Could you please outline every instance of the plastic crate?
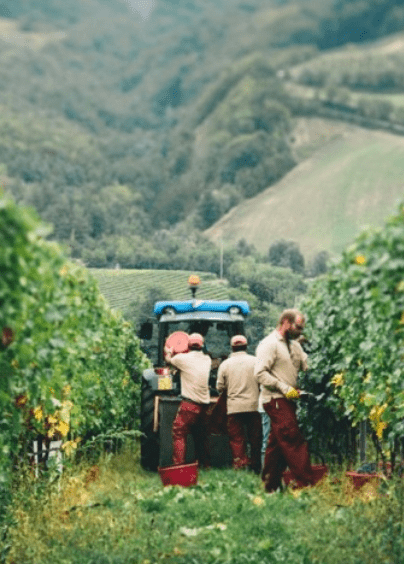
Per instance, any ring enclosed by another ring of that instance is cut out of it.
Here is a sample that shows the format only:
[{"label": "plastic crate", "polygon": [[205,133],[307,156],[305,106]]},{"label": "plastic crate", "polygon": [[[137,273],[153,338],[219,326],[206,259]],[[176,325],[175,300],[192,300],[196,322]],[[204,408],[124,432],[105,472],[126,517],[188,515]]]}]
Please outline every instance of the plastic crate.
[{"label": "plastic crate", "polygon": [[178,485],[186,487],[198,484],[197,483],[198,473],[198,462],[189,464],[164,467],[159,467],[158,470],[162,482],[164,486],[173,485]]},{"label": "plastic crate", "polygon": [[361,473],[353,471],[349,471],[344,474],[350,481],[353,485],[354,489],[357,490],[361,489],[364,485],[370,483],[376,485],[374,486],[379,486],[383,478],[380,474],[374,473]]},{"label": "plastic crate", "polygon": [[[324,476],[328,474],[328,467],[322,463],[317,465],[312,465],[313,475],[314,475],[315,483],[319,482]],[[286,470],[283,474],[283,480],[286,486],[292,481],[295,481],[298,487],[303,487],[303,483],[296,479],[290,470]]]}]

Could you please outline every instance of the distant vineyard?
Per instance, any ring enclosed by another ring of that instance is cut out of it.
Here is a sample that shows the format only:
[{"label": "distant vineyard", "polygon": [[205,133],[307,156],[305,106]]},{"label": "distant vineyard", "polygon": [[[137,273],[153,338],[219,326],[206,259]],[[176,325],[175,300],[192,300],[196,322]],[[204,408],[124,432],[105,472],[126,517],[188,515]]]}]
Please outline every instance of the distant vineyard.
[{"label": "distant vineyard", "polygon": [[[127,310],[131,303],[141,299],[145,296],[150,288],[163,288],[171,299],[189,299],[191,295],[187,282],[189,276],[196,272],[182,271],[116,269],[100,269],[90,268],[90,272],[98,282],[100,290],[111,307],[123,311]],[[227,283],[218,279],[214,274],[206,272],[199,272],[198,274],[201,280],[201,284],[197,294],[199,299],[228,299],[228,287]]]}]

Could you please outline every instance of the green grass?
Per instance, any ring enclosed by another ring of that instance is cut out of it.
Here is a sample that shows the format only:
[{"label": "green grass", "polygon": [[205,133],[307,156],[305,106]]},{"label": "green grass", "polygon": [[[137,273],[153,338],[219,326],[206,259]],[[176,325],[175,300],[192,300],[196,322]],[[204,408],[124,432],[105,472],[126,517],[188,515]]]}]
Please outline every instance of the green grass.
[{"label": "green grass", "polygon": [[281,564],[368,564],[398,564],[404,555],[402,531],[403,491],[390,487],[389,496],[377,497],[374,489],[355,495],[344,480],[328,479],[311,490],[280,493],[269,496],[264,493],[259,476],[230,469],[215,469],[200,472],[197,485],[191,488],[163,487],[157,474],[145,472],[139,468],[137,450],[128,449],[119,455],[104,455],[94,466],[76,465],[66,470],[59,482],[38,493],[38,486],[25,479],[16,493],[9,520],[10,524],[2,546],[5,564],[154,564],[160,562],[172,564]]},{"label": "green grass", "polygon": [[154,270],[116,269],[100,269],[90,268],[90,272],[98,282],[100,290],[107,301],[112,308],[126,311],[131,304],[146,297],[148,290],[152,288],[162,288],[171,299],[191,299],[191,294],[187,282],[190,274],[198,274],[201,280],[201,284],[196,296],[200,299],[228,299],[228,287],[226,282],[219,280],[215,274],[204,272],[197,273],[188,271]]}]

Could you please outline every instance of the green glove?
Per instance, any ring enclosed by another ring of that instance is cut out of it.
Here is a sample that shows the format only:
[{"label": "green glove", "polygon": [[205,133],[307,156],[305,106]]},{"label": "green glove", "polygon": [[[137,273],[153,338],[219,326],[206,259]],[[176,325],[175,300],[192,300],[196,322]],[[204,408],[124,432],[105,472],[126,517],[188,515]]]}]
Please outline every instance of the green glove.
[{"label": "green glove", "polygon": [[286,399],[291,400],[298,399],[300,396],[300,394],[298,390],[292,387],[291,387],[285,395]]}]

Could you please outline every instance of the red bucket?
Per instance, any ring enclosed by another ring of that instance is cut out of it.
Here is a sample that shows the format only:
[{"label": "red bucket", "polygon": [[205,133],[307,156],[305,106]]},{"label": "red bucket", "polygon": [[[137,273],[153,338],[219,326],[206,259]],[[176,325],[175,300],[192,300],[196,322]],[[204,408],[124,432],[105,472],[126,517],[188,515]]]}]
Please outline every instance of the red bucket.
[{"label": "red bucket", "polygon": [[370,483],[376,485],[374,486],[379,486],[382,480],[382,475],[374,473],[373,474],[369,473],[360,473],[352,471],[345,472],[346,477],[350,480],[353,485],[354,489],[357,490],[361,489],[365,484]]},{"label": "red bucket", "polygon": [[198,470],[198,463],[196,462],[191,464],[171,466],[169,467],[157,468],[161,479],[164,486],[173,485],[178,485],[187,487],[197,484]]},{"label": "red bucket", "polygon": [[181,353],[188,352],[188,346],[189,338],[188,334],[182,331],[177,331],[173,333],[166,339],[165,346],[173,349],[173,353],[176,354]]},{"label": "red bucket", "polygon": [[[315,483],[319,482],[324,476],[328,474],[328,466],[321,464],[316,465],[312,465],[312,469]],[[283,480],[286,486],[293,480],[295,480],[294,476],[290,470],[288,470],[283,473]],[[297,486],[302,488],[302,483],[296,480]]]}]

